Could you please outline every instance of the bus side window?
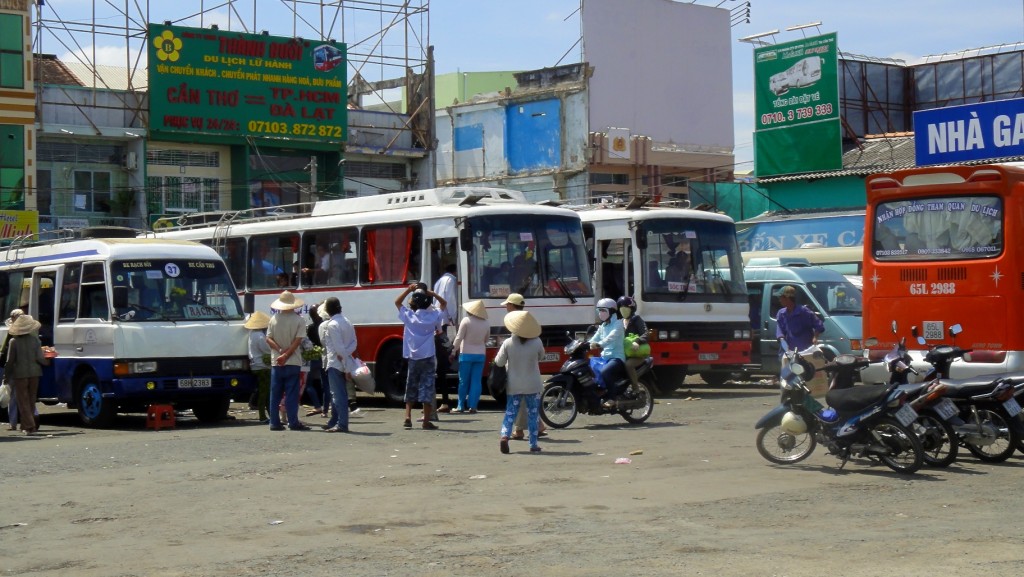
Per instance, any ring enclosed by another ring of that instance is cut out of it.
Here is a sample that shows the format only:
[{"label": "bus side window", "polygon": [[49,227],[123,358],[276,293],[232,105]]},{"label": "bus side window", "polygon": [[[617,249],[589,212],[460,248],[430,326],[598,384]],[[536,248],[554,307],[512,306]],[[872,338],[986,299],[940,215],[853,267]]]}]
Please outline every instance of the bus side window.
[{"label": "bus side window", "polygon": [[79,291],[80,285],[80,274],[81,270],[80,265],[76,264],[70,264],[65,267],[58,318],[60,322],[72,322],[77,318],[78,312]]},{"label": "bus side window", "polygon": [[82,289],[82,304],[79,318],[97,318],[105,320],[109,320],[109,309],[106,296],[105,287],[99,284],[87,285]]},{"label": "bus side window", "polygon": [[364,284],[378,285],[383,284],[407,284],[421,279],[421,238],[419,229],[410,224],[400,224],[364,229],[360,245],[361,281]]}]

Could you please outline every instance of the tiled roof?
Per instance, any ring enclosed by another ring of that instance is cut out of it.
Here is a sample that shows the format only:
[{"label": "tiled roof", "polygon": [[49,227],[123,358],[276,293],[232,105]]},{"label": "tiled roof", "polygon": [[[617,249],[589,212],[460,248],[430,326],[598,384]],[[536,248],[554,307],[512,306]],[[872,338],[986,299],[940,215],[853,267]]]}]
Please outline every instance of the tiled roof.
[{"label": "tiled roof", "polygon": [[[788,182],[850,176],[865,176],[876,173],[916,167],[915,150],[915,137],[909,133],[901,133],[896,135],[886,135],[866,138],[861,143],[861,147],[855,147],[845,152],[842,157],[843,168],[839,170],[771,176],[757,179],[757,183],[767,183]],[[994,162],[1007,162],[1024,160],[1021,156],[956,163],[966,165],[986,164]]]},{"label": "tiled roof", "polygon": [[35,71],[34,75],[38,83],[45,85],[82,86],[82,82],[54,55],[44,54],[33,54],[33,60]]}]

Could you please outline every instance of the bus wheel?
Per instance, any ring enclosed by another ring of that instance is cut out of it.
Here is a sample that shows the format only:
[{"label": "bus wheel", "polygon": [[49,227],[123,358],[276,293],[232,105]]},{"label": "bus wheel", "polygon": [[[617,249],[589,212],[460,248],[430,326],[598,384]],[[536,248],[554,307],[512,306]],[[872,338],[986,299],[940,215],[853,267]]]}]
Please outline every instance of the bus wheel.
[{"label": "bus wheel", "polygon": [[714,387],[719,387],[725,385],[732,375],[730,373],[722,372],[701,372],[700,375],[701,379],[709,386]]},{"label": "bus wheel", "polygon": [[202,423],[214,423],[223,420],[227,417],[230,401],[229,396],[224,396],[198,403],[192,407],[194,416]]},{"label": "bus wheel", "polygon": [[402,346],[399,342],[388,346],[381,353],[375,364],[375,380],[379,391],[383,393],[389,401],[404,404],[407,369],[407,365],[402,355]]},{"label": "bus wheel", "polygon": [[653,368],[657,382],[656,391],[651,391],[661,395],[670,395],[682,386],[687,373],[687,367],[682,365],[662,366],[655,365]]},{"label": "bus wheel", "polygon": [[79,378],[76,385],[79,418],[83,425],[90,427],[106,427],[111,424],[116,414],[116,408],[111,399],[103,399],[102,390],[95,374],[91,373],[86,373]]}]

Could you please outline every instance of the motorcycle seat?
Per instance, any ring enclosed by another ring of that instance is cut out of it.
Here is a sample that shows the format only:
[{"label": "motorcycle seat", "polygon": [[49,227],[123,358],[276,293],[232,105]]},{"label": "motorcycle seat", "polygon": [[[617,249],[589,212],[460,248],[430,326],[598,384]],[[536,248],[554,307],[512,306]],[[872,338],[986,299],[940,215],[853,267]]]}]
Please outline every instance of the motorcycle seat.
[{"label": "motorcycle seat", "polygon": [[851,388],[830,390],[826,395],[826,404],[837,411],[846,413],[859,411],[885,399],[894,386],[886,385],[862,385]]},{"label": "motorcycle seat", "polygon": [[992,392],[992,391],[1000,379],[982,376],[964,379],[941,379],[942,384],[949,386],[945,396],[955,398],[967,398]]},{"label": "motorcycle seat", "polygon": [[921,394],[930,384],[930,382],[923,382],[919,383],[898,385],[898,388],[906,393],[909,398],[915,398]]}]

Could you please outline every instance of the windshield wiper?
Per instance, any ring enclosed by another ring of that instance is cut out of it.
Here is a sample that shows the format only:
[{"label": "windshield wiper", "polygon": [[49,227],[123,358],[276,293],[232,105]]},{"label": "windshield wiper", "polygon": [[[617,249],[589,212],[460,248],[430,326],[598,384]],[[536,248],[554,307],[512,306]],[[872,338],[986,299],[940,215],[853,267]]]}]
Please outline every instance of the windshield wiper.
[{"label": "windshield wiper", "polygon": [[[162,311],[140,304],[134,303],[128,305],[128,309],[133,309],[140,310],[151,313],[160,319],[165,320],[169,320],[174,324],[174,320],[167,316]],[[115,315],[121,321],[132,320],[135,316],[135,310],[128,310],[127,312]]]},{"label": "windshield wiper", "polygon": [[555,276],[553,279],[558,287],[569,300],[574,305],[577,301],[577,300],[571,291],[563,281],[560,276]]}]

